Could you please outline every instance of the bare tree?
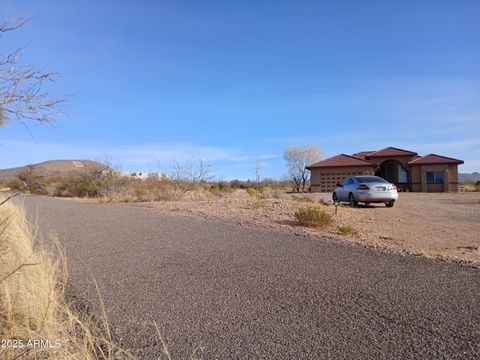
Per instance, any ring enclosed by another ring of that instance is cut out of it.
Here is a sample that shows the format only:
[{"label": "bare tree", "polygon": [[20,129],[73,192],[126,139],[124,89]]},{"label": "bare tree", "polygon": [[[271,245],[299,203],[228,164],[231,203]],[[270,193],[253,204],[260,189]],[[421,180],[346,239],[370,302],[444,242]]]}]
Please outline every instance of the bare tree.
[{"label": "bare tree", "polygon": [[170,177],[173,181],[182,186],[183,192],[187,192],[193,190],[201,183],[211,181],[215,178],[212,175],[210,165],[201,159],[196,157],[192,157],[191,159],[183,161],[173,161],[172,166],[172,171]]},{"label": "bare tree", "polygon": [[39,184],[39,181],[40,177],[37,173],[35,165],[27,165],[18,171],[16,175],[17,179],[21,181],[26,189],[29,189]]},{"label": "bare tree", "polygon": [[309,176],[309,172],[306,168],[307,165],[321,159],[323,154],[316,144],[308,144],[303,147],[298,147],[295,145],[290,146],[284,150],[284,158],[286,166],[288,170],[287,177],[292,184],[295,192],[305,191],[305,187]]},{"label": "bare tree", "polygon": [[[0,126],[4,126],[5,122],[12,119],[23,124],[30,120],[37,121],[41,123],[50,123],[54,120],[55,116],[61,113],[61,105],[65,100],[60,97],[50,96],[45,89],[46,82],[54,82],[59,75],[55,73],[48,73],[37,70],[34,66],[23,64],[21,60],[23,51],[22,47],[5,54],[0,54]],[[19,17],[6,20],[0,23],[0,38],[7,33],[18,29],[25,25],[27,21]]]}]

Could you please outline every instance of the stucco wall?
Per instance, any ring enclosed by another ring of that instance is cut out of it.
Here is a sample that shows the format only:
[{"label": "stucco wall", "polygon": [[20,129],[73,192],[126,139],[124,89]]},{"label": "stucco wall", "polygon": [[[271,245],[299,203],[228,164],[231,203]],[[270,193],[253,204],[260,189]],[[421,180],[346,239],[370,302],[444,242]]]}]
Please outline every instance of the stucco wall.
[{"label": "stucco wall", "polygon": [[458,180],[458,165],[454,164],[450,164],[448,167],[449,177],[449,191],[452,192],[458,192],[459,187]]},{"label": "stucco wall", "polygon": [[406,156],[385,156],[373,157],[369,157],[368,160],[371,161],[381,164],[382,162],[390,160],[394,160],[400,162],[404,168],[407,168],[408,164],[408,162],[412,160],[414,156],[410,155]]},{"label": "stucco wall", "polygon": [[[455,164],[432,164],[430,165],[415,165],[411,166],[411,181],[412,191],[419,192],[458,192],[458,166]],[[435,172],[440,171],[444,172],[444,184],[439,184],[427,183],[426,172]]]}]

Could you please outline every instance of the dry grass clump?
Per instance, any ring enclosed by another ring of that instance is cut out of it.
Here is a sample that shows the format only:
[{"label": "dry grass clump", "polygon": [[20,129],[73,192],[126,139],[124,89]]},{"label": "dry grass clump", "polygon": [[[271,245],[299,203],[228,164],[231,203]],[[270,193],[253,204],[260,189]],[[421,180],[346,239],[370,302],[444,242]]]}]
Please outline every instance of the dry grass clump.
[{"label": "dry grass clump", "polygon": [[304,226],[313,227],[325,227],[330,225],[334,222],[332,215],[321,209],[317,207],[310,206],[308,207],[302,207],[298,209],[295,213],[295,217],[300,225]]},{"label": "dry grass clump", "polygon": [[66,271],[64,256],[54,257],[43,248],[33,242],[34,235],[26,220],[23,211],[18,207],[8,202],[0,206],[0,338],[2,342],[0,349],[0,360],[25,359],[77,359],[81,360],[131,358],[129,354],[115,346],[112,340],[104,311],[102,317],[103,325],[99,326],[72,311],[65,299]]},{"label": "dry grass clump", "polygon": [[474,183],[473,182],[463,183],[465,184],[460,184],[460,191],[469,192],[480,192],[480,181],[478,181]]},{"label": "dry grass clump", "polygon": [[253,188],[247,188],[246,191],[248,195],[252,197],[256,197],[257,193],[257,191]]},{"label": "dry grass clump", "polygon": [[431,250],[423,248],[420,248],[415,254],[416,256],[432,259],[438,258],[438,254],[435,252]]},{"label": "dry grass clump", "polygon": [[347,235],[345,236],[352,235],[354,232],[354,230],[352,226],[348,225],[338,225],[337,228],[338,232],[342,235]]},{"label": "dry grass clump", "polygon": [[291,194],[291,198],[294,200],[302,203],[307,202],[313,203],[316,201],[313,195],[311,194],[307,194],[303,193],[301,194]]}]

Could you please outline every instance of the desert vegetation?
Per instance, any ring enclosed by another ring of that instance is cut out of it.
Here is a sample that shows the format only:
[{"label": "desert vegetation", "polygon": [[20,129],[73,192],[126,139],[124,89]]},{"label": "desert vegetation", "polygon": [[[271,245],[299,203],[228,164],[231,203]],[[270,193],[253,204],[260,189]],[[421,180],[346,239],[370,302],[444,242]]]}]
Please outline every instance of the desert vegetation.
[{"label": "desert vegetation", "polygon": [[2,342],[0,349],[0,358],[5,360],[22,359],[105,359],[132,358],[129,354],[115,345],[111,337],[107,319],[103,312],[100,317],[102,321],[93,321],[88,315],[77,313],[74,305],[67,302],[65,294],[67,283],[67,276],[65,256],[58,249],[52,252],[34,240],[34,229],[27,223],[22,209],[8,201],[0,205],[0,338]]},{"label": "desert vegetation", "polygon": [[469,181],[461,183],[460,184],[460,191],[467,192],[480,192],[480,180],[478,181]]},{"label": "desert vegetation", "polygon": [[119,172],[106,165],[102,165],[100,169],[90,173],[62,175],[57,174],[49,175],[39,171],[32,165],[26,166],[16,173],[16,178],[1,183],[0,188],[27,193],[59,197],[93,198],[100,201],[111,202],[173,201],[188,198],[204,199],[213,196],[224,196],[238,189],[244,190],[251,196],[257,198],[266,198],[278,196],[283,192],[292,190],[289,181],[285,180],[280,181],[268,179],[254,181],[248,180],[216,181],[212,175],[207,164],[197,158],[181,163],[175,162],[171,173],[166,176],[159,178],[138,179],[124,176]]},{"label": "desert vegetation", "polygon": [[325,227],[331,225],[333,222],[333,217],[331,214],[326,212],[326,211],[314,206],[309,206],[307,207],[302,207],[295,212],[295,217],[300,225],[304,226],[315,227]]}]

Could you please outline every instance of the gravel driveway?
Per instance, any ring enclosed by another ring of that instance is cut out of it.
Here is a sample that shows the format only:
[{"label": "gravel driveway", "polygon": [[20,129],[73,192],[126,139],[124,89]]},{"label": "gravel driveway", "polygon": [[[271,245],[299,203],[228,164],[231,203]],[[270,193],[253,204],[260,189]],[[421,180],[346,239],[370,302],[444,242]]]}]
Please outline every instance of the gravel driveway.
[{"label": "gravel driveway", "polygon": [[172,215],[161,215],[152,210],[124,205],[97,204],[30,196],[16,200],[24,202],[32,219],[37,218],[42,233],[46,237],[53,229],[66,246],[74,297],[95,300],[95,294],[92,277],[98,281],[115,334],[125,347],[130,348],[142,359],[165,359],[152,322],[157,323],[174,359],[187,359],[195,350],[198,358],[207,359],[475,359],[480,357],[480,270],[418,257],[389,254],[358,246],[341,244],[325,240],[297,236],[273,230],[261,230],[234,225]]},{"label": "gravel driveway", "polygon": [[393,208],[387,208],[382,204],[374,204],[353,209],[345,204],[338,208],[338,214],[334,216],[335,224],[349,226],[354,230],[352,235],[342,236],[334,226],[317,230],[299,228],[294,221],[294,213],[302,206],[317,206],[333,215],[335,211],[330,193],[320,193],[285,195],[281,198],[257,199],[252,198],[244,191],[239,191],[218,197],[211,197],[203,200],[195,199],[187,199],[180,201],[136,203],[136,206],[154,208],[161,213],[169,213],[173,212],[187,216],[211,219],[254,226],[262,228],[266,227],[280,229],[293,233],[307,233],[313,235],[328,235],[348,241],[404,251],[428,257],[439,257],[480,264],[480,192],[460,193],[400,193],[398,200]]}]

